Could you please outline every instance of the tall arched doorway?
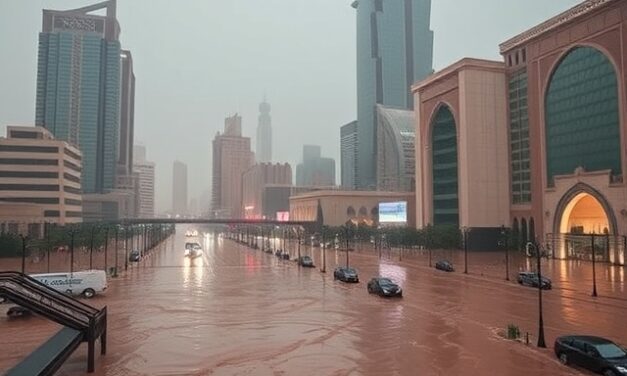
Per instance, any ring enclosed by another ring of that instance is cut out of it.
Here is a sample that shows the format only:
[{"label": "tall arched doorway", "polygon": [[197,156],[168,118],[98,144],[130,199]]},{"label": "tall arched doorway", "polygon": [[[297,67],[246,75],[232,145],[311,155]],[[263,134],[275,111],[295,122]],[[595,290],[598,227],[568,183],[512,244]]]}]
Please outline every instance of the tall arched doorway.
[{"label": "tall arched doorway", "polygon": [[593,189],[583,184],[579,184],[568,192],[562,199],[558,206],[554,224],[555,232],[559,234],[559,243],[555,245],[556,256],[560,258],[591,260],[593,247],[598,261],[616,261],[615,257],[612,253],[615,249],[616,220],[610,206],[602,195]]},{"label": "tall arched doorway", "polygon": [[595,197],[590,194],[585,192],[581,192],[571,199],[564,209],[560,221],[560,233],[577,234],[600,234],[611,233],[608,215],[600,202]]}]

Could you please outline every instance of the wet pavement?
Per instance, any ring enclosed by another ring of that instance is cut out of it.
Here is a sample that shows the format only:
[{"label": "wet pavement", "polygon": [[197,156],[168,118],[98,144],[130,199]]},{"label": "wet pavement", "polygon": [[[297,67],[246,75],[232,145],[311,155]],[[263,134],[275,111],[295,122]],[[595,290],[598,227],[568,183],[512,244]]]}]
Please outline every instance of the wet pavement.
[{"label": "wet pavement", "polygon": [[[299,268],[296,264],[224,239],[209,237],[203,239],[205,252],[201,257],[191,260],[183,256],[184,230],[179,228],[176,236],[165,243],[139,265],[135,265],[117,279],[110,279],[108,292],[88,302],[96,306],[108,305],[109,319],[107,356],[97,356],[96,375],[522,375],[577,375],[581,372],[559,365],[550,349],[542,350],[503,339],[498,333],[512,323],[535,336],[537,329],[537,290],[504,281],[502,254],[472,255],[468,258],[470,275],[464,275],[460,253],[434,254],[434,258],[448,258],[456,262],[457,273],[443,273],[428,267],[428,259],[424,252],[405,253],[400,263],[398,252],[384,253],[381,260],[367,248],[350,254],[350,264],[359,270],[361,283],[349,285],[332,280],[334,266],[345,262],[345,251],[327,250],[327,273],[320,273],[321,250],[302,246],[301,253],[313,255],[317,269]],[[548,260],[546,270],[554,279],[555,289],[544,294],[544,315],[547,343],[550,348],[557,335],[576,332],[599,335],[627,344],[627,304],[621,272],[602,265],[598,271],[600,298],[592,299],[587,289],[589,266]],[[41,318],[9,321],[0,307],[0,371],[16,363],[57,330],[58,326]],[[386,299],[366,293],[366,281],[375,274],[389,277],[401,285],[404,291],[403,299]],[[58,375],[83,375],[86,368],[86,345],[82,345],[60,370]],[[511,275],[525,265],[525,259],[513,255]],[[0,269],[5,269],[7,261],[0,260]]]}]

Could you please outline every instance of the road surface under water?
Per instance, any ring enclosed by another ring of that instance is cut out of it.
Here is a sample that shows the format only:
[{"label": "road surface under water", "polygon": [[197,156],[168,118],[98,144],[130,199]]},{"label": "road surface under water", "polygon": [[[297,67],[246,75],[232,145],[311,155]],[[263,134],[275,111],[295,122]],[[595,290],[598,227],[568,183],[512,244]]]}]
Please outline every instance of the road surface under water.
[{"label": "road surface under water", "polygon": [[[542,350],[503,339],[499,334],[510,322],[535,335],[537,328],[537,290],[481,276],[439,272],[410,258],[401,262],[379,258],[371,252],[351,253],[349,262],[360,271],[361,284],[345,284],[333,280],[333,266],[345,263],[345,252],[327,251],[327,273],[298,267],[295,263],[220,238],[205,237],[203,256],[192,260],[183,257],[184,231],[180,227],[177,235],[141,263],[110,283],[106,295],[92,299],[89,304],[109,307],[108,352],[106,356],[97,355],[96,375],[488,375],[580,375],[579,371],[561,366],[549,349]],[[627,301],[620,298],[600,298],[594,301],[586,295],[570,289],[555,289],[544,294],[546,335],[549,348],[557,335],[575,332],[601,335],[625,343],[627,338],[625,322]],[[57,330],[58,326],[41,318],[11,321],[0,317],[0,369],[5,369],[16,363]],[[390,277],[403,287],[403,299],[386,299],[366,293],[366,281],[376,275]],[[83,375],[86,368],[86,346],[82,345],[60,370],[58,375]],[[302,254],[312,254],[318,267],[321,262],[320,251],[302,248]]]}]

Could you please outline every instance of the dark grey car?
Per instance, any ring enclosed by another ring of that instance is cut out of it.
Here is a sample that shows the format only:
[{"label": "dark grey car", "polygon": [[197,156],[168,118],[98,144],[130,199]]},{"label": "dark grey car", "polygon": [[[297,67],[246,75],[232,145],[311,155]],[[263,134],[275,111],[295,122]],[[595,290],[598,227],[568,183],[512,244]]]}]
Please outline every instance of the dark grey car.
[{"label": "dark grey car", "polygon": [[627,350],[619,346],[611,341],[600,337],[590,336],[580,336],[572,335],[557,338],[554,345],[554,352],[562,364],[566,365],[570,364],[575,365],[605,376],[614,376],[627,375]]}]

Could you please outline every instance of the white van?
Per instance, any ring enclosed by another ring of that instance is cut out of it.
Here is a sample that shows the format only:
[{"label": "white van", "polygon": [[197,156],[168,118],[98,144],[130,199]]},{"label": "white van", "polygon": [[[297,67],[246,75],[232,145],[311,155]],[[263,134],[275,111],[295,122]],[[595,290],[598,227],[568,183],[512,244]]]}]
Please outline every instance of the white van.
[{"label": "white van", "polygon": [[91,298],[97,293],[103,293],[107,288],[107,280],[105,270],[89,270],[70,273],[58,273],[34,274],[29,276],[48,286],[58,291],[70,294],[76,296],[82,295],[86,298]]}]

